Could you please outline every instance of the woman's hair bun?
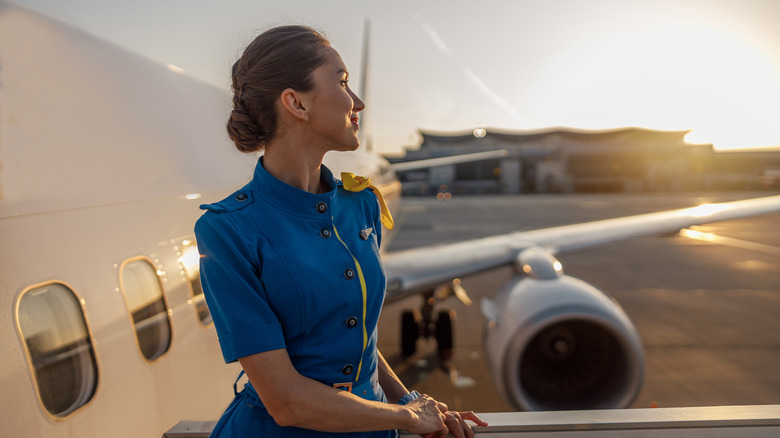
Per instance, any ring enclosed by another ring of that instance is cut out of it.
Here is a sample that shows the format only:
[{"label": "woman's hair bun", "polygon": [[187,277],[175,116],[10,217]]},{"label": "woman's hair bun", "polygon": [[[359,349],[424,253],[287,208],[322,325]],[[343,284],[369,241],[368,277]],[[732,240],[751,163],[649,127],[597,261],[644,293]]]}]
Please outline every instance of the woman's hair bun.
[{"label": "woman's hair bun", "polygon": [[235,144],[238,149],[242,152],[250,153],[262,149],[265,136],[262,128],[248,112],[238,97],[234,95],[233,100],[233,107],[227,125],[228,135]]}]

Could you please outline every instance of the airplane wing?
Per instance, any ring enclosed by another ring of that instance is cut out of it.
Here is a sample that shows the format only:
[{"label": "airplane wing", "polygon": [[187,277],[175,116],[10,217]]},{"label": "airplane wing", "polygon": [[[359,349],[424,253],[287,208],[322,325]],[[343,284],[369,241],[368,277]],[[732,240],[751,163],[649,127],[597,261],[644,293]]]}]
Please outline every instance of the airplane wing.
[{"label": "airplane wing", "polygon": [[513,263],[521,252],[530,248],[541,248],[553,255],[615,242],[633,237],[673,233],[690,226],[780,211],[780,196],[767,197],[713,204],[705,204],[689,208],[527,231],[518,232],[444,245],[406,250],[385,254],[383,258],[388,280],[387,302],[395,301],[409,295],[432,289],[455,278]]}]

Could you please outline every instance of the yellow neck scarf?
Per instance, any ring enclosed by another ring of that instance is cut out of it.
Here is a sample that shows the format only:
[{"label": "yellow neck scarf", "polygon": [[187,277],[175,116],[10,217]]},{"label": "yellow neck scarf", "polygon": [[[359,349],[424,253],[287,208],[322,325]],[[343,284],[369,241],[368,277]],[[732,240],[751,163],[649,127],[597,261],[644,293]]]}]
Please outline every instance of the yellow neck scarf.
[{"label": "yellow neck scarf", "polygon": [[371,184],[370,178],[355,175],[349,172],[342,172],[341,176],[344,188],[349,191],[358,192],[366,188],[371,189],[377,197],[379,201],[381,209],[381,223],[389,230],[393,228],[394,222],[390,212],[380,191],[375,186]]}]

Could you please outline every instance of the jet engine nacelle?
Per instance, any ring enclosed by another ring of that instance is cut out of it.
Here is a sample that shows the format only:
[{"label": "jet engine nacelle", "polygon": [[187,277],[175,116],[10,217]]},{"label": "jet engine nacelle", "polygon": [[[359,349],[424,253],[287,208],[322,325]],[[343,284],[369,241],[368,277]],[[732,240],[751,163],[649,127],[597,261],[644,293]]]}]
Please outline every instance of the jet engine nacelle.
[{"label": "jet engine nacelle", "polygon": [[532,411],[545,410],[600,409],[625,408],[634,400],[641,386],[644,372],[643,349],[637,331],[619,305],[594,287],[580,280],[563,274],[560,263],[549,253],[536,247],[519,253],[516,263],[517,275],[496,292],[492,300],[483,300],[482,309],[488,321],[485,344],[492,373],[500,392],[518,409]]}]

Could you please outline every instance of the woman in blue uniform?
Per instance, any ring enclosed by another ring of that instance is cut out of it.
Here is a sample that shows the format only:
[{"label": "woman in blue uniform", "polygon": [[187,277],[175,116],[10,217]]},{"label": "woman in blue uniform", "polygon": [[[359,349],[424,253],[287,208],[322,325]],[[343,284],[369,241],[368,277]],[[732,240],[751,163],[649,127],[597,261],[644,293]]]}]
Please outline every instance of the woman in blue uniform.
[{"label": "woman in blue uniform", "polygon": [[465,419],[485,426],[472,412],[452,412],[431,397],[408,392],[378,351],[376,327],[385,293],[385,277],[379,254],[382,224],[393,227],[380,193],[365,179],[347,173],[337,180],[322,163],[325,152],[357,149],[358,114],[365,106],[349,88],[347,70],[339,55],[321,35],[306,27],[284,26],[268,30],[253,41],[233,67],[234,108],[228,123],[228,133],[242,152],[264,151],[250,183],[221,202],[203,206],[206,211],[195,228],[201,259],[201,279],[226,363],[238,360],[249,379],[216,426],[211,436],[228,437],[269,436],[273,437],[338,435],[361,437],[393,437],[399,428],[429,437],[451,434],[457,437],[474,436]]}]

